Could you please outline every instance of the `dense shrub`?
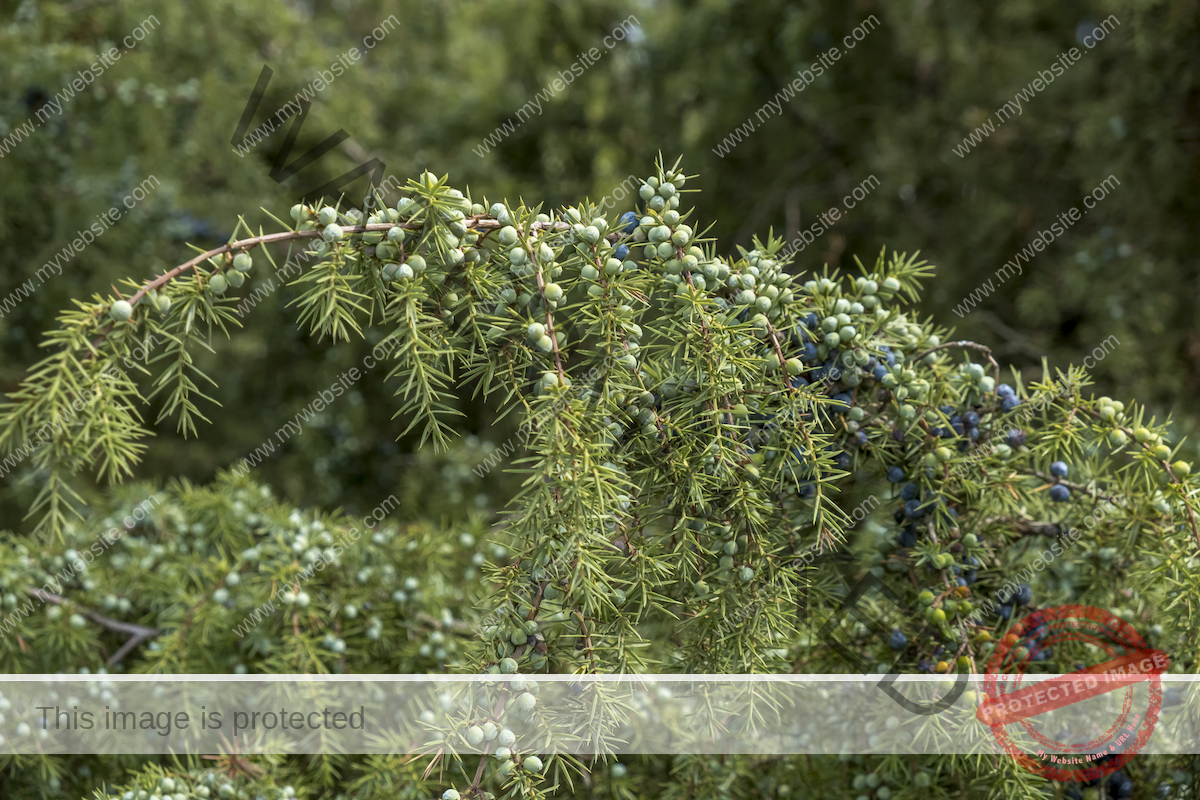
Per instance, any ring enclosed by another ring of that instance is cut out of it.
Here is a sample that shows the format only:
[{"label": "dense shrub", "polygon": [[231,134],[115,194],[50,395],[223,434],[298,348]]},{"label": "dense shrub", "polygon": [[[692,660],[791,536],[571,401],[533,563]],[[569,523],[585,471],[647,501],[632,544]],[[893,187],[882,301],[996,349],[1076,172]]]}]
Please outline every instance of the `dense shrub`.
[{"label": "dense shrub", "polygon": [[[1007,376],[988,350],[906,310],[933,268],[913,257],[883,253],[853,274],[793,272],[774,238],[725,260],[689,206],[696,178],[662,164],[639,188],[643,211],[609,215],[589,201],[555,211],[477,199],[425,172],[392,208],[292,207],[293,224],[268,234],[237,223],[233,241],[153,278],[77,304],[46,337],[50,352],[0,408],[0,449],[26,453],[35,539],[11,536],[0,565],[9,632],[0,642],[5,669],[24,672],[110,668],[133,672],[308,672],[735,673],[850,672],[857,666],[815,634],[831,618],[858,659],[923,672],[975,671],[1028,610],[1070,601],[1111,609],[1171,656],[1173,672],[1194,670],[1198,640],[1188,611],[1198,598],[1194,478],[1157,421],[1134,402],[1092,396],[1084,369],[1050,370],[1034,383]],[[431,451],[455,499],[472,497],[473,513],[443,514],[446,498],[406,497],[402,521],[350,536],[365,519],[295,510],[246,477],[259,451],[207,489],[182,483],[126,489],[87,513],[75,476],[91,472],[117,482],[143,458],[151,412],[197,434],[206,429],[208,376],[192,358],[226,328],[237,299],[302,249],[310,255],[297,282],[299,326],[315,337],[373,343],[364,371],[384,369],[396,388],[395,412]],[[926,796],[1044,796],[1045,783],[1007,761],[950,755],[923,759],[655,756],[607,767],[545,753],[518,770],[493,761],[457,764],[426,777],[425,762],[398,757],[255,758],[144,764],[139,759],[2,757],[7,783],[27,791],[153,792],[166,769],[182,792],[284,797],[286,785],[307,796],[391,797],[518,786],[518,794],[572,794],[581,779],[599,795],[746,797],[814,791],[826,796]],[[879,642],[836,609],[849,588],[869,572],[925,616],[887,611],[892,640]],[[512,426],[514,439],[482,457],[456,443],[456,397],[475,393]],[[1108,782],[1113,793],[1185,792],[1190,758],[1136,760]],[[23,604],[105,531],[127,529],[43,609]],[[1035,669],[1069,673],[1086,651],[1067,645],[1034,654]],[[148,370],[121,367],[150,336],[166,342]],[[97,615],[147,627],[133,642],[97,621]],[[264,603],[287,608],[246,627]],[[811,555],[835,550],[850,557],[834,563]],[[503,469],[518,480],[488,482]]]}]

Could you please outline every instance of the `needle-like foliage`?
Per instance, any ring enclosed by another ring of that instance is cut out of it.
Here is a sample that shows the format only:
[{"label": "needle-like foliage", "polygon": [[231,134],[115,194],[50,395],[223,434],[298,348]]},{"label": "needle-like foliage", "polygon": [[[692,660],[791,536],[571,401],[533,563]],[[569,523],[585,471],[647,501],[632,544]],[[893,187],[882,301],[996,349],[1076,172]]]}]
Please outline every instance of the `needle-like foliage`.
[{"label": "needle-like foliage", "polygon": [[[49,671],[103,662],[142,672],[461,671],[540,673],[779,673],[856,671],[858,662],[923,672],[982,671],[995,646],[1029,608],[1071,601],[1108,608],[1136,625],[1184,671],[1195,668],[1200,590],[1194,480],[1157,421],[1136,404],[1089,396],[1085,369],[1050,370],[1030,385],[1005,376],[990,351],[906,310],[934,270],[916,257],[882,252],[854,275],[796,270],[775,238],[728,259],[703,233],[686,201],[694,178],[662,163],[641,188],[642,211],[613,217],[591,202],[551,212],[524,205],[479,202],[427,172],[395,207],[361,211],[297,205],[282,232],[253,232],[241,221],[230,243],[116,295],[79,303],[47,337],[48,355],[0,407],[0,447],[37,491],[30,512],[36,540],[16,539],[0,565],[11,630],[0,643],[6,671]],[[513,497],[465,533],[420,521],[346,541],[350,521],[282,510],[246,479],[228,475],[209,490],[174,484],[146,527],[80,577],[62,580],[61,603],[136,620],[142,633],[71,625],[58,615],[21,613],[26,595],[94,539],[96,527],[71,481],[87,472],[111,483],[133,474],[148,443],[147,402],[196,436],[214,377],[198,370],[196,357],[236,320],[233,297],[254,278],[253,259],[276,264],[275,247],[309,253],[294,304],[301,329],[332,340],[379,337],[372,354],[396,389],[396,412],[433,449],[457,459],[456,400],[475,392],[516,430],[505,468],[520,478]],[[587,791],[614,797],[761,797],[818,785],[822,796],[917,798],[932,784],[943,796],[1044,797],[1045,782],[992,756],[831,761],[767,757],[654,757],[618,770],[548,748],[529,761],[468,763],[450,750],[430,759],[330,756],[319,759],[180,764],[179,786],[248,798],[286,785],[357,798],[424,796],[436,786],[530,797]],[[894,638],[882,643],[838,605],[868,572],[919,611],[870,607]],[[67,779],[59,761],[0,758],[0,765],[42,770],[41,785]],[[1181,788],[1191,776],[1165,776],[1162,759],[1123,772]],[[1065,645],[1034,659],[1064,673],[1085,655]],[[128,792],[161,790],[162,769],[152,765],[130,780]],[[840,646],[817,634],[829,623]]]}]

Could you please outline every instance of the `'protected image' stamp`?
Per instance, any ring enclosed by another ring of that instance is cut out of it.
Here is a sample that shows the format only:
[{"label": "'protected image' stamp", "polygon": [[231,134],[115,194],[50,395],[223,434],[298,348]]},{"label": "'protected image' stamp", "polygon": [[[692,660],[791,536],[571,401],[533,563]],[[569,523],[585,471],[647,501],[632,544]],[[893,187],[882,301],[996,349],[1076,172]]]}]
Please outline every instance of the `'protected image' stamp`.
[{"label": "'protected image' stamp", "polygon": [[[1040,610],[1029,615],[998,645],[988,665],[985,684],[986,700],[977,708],[976,717],[991,728],[1000,748],[1032,772],[1053,780],[1079,782],[1100,778],[1118,770],[1144,748],[1154,729],[1163,702],[1159,675],[1169,668],[1169,658],[1161,651],[1149,648],[1133,627],[1110,613],[1088,606],[1068,605]],[[1085,741],[1065,742],[1048,737],[1036,724],[1039,717],[1119,690],[1126,692],[1119,712],[1090,729]],[[1091,643],[1110,656],[1108,660],[1071,673],[1021,685],[1036,650],[1068,642]],[[1010,726],[1020,726],[1037,745],[1036,753],[1027,752],[1015,742]],[[1134,687],[1146,681],[1149,695],[1142,710],[1133,708]]]}]

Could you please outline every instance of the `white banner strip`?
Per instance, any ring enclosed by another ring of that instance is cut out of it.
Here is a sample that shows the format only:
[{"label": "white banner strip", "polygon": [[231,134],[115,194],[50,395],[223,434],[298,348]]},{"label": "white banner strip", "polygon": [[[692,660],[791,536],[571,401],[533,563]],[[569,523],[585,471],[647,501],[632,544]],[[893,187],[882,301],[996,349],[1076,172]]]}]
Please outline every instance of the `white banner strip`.
[{"label": "white banner strip", "polygon": [[836,754],[1026,753],[1080,759],[1108,753],[1200,753],[1200,717],[1185,710],[1200,708],[1196,675],[1067,675],[1010,676],[850,675],[548,675],[530,676],[332,675],[210,676],[10,675],[0,681],[0,752],[5,753],[348,753],[492,753],[505,746],[513,753],[630,754]]}]

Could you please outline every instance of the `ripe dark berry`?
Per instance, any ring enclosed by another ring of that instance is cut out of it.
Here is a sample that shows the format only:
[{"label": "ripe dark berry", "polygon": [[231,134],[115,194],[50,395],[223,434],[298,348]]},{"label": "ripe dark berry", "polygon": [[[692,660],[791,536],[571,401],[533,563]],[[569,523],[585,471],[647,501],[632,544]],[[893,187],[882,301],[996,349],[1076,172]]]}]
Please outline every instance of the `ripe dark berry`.
[{"label": "ripe dark berry", "polygon": [[639,219],[636,213],[632,211],[627,211],[621,217],[619,223],[621,230],[626,234],[631,234],[635,232],[638,226]]},{"label": "ripe dark berry", "polygon": [[623,261],[628,257],[629,250],[628,246],[622,244],[622,245],[617,246],[613,252],[613,257],[619,260]]},{"label": "ripe dark berry", "polygon": [[887,469],[887,480],[892,483],[899,483],[904,480],[905,475],[903,469],[897,466],[892,466]]},{"label": "ripe dark berry", "polygon": [[889,641],[889,646],[893,649],[898,651],[904,649],[908,641],[906,637],[900,630],[896,629],[892,631]]},{"label": "ripe dark berry", "polygon": [[1055,461],[1050,466],[1050,472],[1054,477],[1062,479],[1067,477],[1069,469],[1067,464],[1062,461]]},{"label": "ripe dark berry", "polygon": [[1007,396],[1002,399],[1001,407],[1005,411],[1011,411],[1020,405],[1020,399],[1014,396]]},{"label": "ripe dark berry", "polygon": [[900,490],[900,498],[907,500],[912,500],[918,496],[918,491],[917,486],[913,483],[907,483],[902,486]]},{"label": "ripe dark berry", "polygon": [[1057,484],[1050,488],[1050,496],[1053,501],[1058,502],[1065,502],[1069,500],[1070,496],[1070,491],[1067,486]]},{"label": "ripe dark berry", "polygon": [[1021,585],[1015,596],[1016,602],[1021,605],[1026,605],[1030,603],[1032,599],[1032,590],[1030,586],[1026,585]]},{"label": "ripe dark berry", "polygon": [[1026,435],[1023,430],[1013,428],[1008,431],[1005,441],[1008,446],[1014,449],[1018,448],[1024,445],[1026,440]]},{"label": "ripe dark berry", "polygon": [[1015,392],[1010,385],[1002,383],[996,389],[997,394],[1002,397],[1015,397]]}]

